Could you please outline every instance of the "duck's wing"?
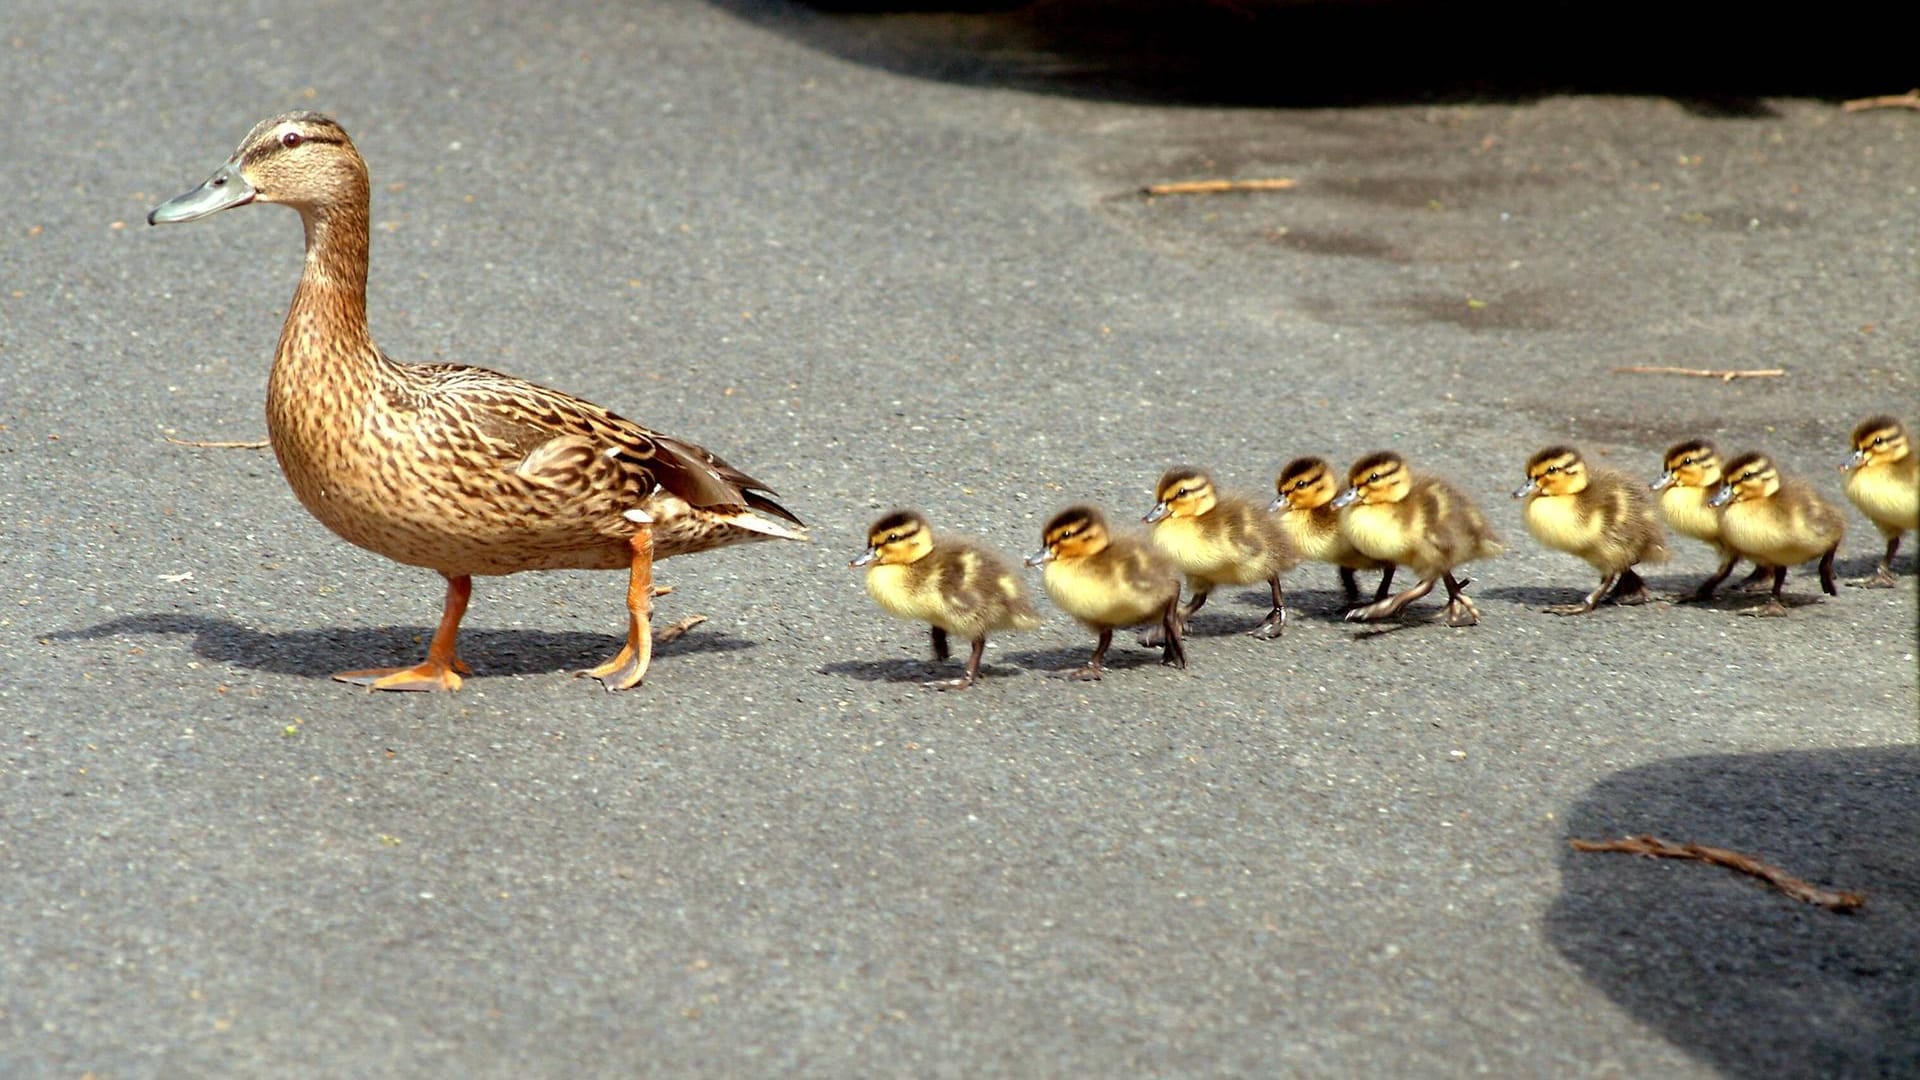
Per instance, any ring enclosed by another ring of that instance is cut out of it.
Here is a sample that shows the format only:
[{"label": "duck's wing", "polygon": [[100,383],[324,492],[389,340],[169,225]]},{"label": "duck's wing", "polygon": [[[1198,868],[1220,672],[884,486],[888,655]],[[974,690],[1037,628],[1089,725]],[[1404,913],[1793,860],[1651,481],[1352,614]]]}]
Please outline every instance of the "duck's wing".
[{"label": "duck's wing", "polygon": [[420,387],[414,406],[426,421],[485,441],[493,467],[525,473],[534,466],[553,482],[591,486],[599,481],[577,452],[580,447],[618,467],[641,498],[657,486],[696,508],[718,512],[763,511],[800,526],[805,523],[772,499],[775,491],[699,445],[649,430],[601,406],[566,393],[486,369],[459,365],[414,365],[406,368]]}]

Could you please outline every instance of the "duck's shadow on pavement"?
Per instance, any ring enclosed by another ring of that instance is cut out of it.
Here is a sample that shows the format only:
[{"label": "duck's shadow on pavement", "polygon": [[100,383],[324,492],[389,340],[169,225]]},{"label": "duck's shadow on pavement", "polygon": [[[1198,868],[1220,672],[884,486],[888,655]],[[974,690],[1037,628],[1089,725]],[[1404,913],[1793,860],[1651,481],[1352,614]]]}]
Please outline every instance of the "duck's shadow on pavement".
[{"label": "duck's shadow on pavement", "polygon": [[[1729,1076],[1920,1076],[1920,785],[1920,746],[1680,757],[1618,772],[1597,783],[1569,812],[1558,850],[1563,889],[1544,922],[1547,939],[1620,1007]],[[1639,834],[1735,850],[1823,887],[1865,893],[1865,907],[1842,915],[1790,898],[1752,877],[1702,862],[1572,850],[1569,839],[1609,840]]]},{"label": "duck's shadow on pavement", "polygon": [[[433,627],[399,626],[265,632],[226,618],[180,613],[149,613],[125,616],[84,628],[53,631],[40,636],[57,642],[167,635],[189,636],[193,653],[207,660],[256,670],[325,679],[338,671],[374,667],[411,665],[423,659]],[[517,675],[572,671],[604,662],[622,647],[623,638],[609,634],[473,627],[460,630],[459,654],[478,675]],[[752,648],[753,643],[697,627],[674,641],[655,644],[654,657]]]}]

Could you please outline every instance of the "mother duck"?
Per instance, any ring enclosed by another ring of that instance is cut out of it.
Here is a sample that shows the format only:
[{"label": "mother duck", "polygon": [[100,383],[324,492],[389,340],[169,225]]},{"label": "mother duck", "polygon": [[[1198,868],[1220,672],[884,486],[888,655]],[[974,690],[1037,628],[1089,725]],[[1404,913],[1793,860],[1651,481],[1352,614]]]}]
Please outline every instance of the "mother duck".
[{"label": "mother duck", "polygon": [[334,678],[382,690],[456,690],[469,669],[457,655],[456,638],[475,576],[552,569],[628,569],[629,632],[619,654],[586,672],[612,691],[640,685],[651,660],[652,563],[657,559],[767,538],[807,540],[802,521],[771,499],[772,490],[698,445],[656,433],[580,398],[489,370],[452,364],[408,365],[393,362],[373,343],[366,322],[370,193],[367,165],[337,122],[314,112],[292,112],[260,122],[205,184],[152,210],[149,224],[190,221],[255,201],[288,204],[302,215],[306,245],[304,267],[280,336],[268,384],[267,423],[271,445],[297,498],[321,522],[343,539],[394,560],[437,570],[448,582],[442,616],[423,662],[413,667],[348,671]]}]

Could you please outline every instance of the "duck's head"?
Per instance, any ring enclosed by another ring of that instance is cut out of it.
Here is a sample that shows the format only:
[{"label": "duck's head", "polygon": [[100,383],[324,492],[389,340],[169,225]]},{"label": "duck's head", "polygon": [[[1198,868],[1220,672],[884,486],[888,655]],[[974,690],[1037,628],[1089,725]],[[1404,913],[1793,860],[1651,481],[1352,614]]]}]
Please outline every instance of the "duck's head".
[{"label": "duck's head", "polygon": [[1771,460],[1763,453],[1747,453],[1738,456],[1727,463],[1724,469],[1722,485],[1709,501],[1709,505],[1719,507],[1733,503],[1770,497],[1780,489],[1780,477]]},{"label": "duck's head", "polygon": [[1332,505],[1339,509],[1355,504],[1374,505],[1400,502],[1411,489],[1412,477],[1404,459],[1396,453],[1382,450],[1357,460],[1348,472],[1348,487],[1335,498]]},{"label": "duck's head", "polygon": [[1677,484],[1682,487],[1709,488],[1719,483],[1722,475],[1722,466],[1716,449],[1711,442],[1701,439],[1692,439],[1675,444],[1666,451],[1663,460],[1663,474],[1650,486],[1653,491],[1660,491]]},{"label": "duck's head", "polygon": [[1057,559],[1072,559],[1092,556],[1105,549],[1111,543],[1107,521],[1099,510],[1090,506],[1080,505],[1063,510],[1048,522],[1043,531],[1043,548],[1026,559],[1028,566],[1039,566]]},{"label": "duck's head", "polygon": [[851,567],[863,567],[874,564],[895,565],[915,562],[933,551],[932,528],[924,516],[915,511],[901,510],[889,514],[876,521],[868,530],[868,546],[863,554],[850,562]]},{"label": "duck's head", "polygon": [[1853,452],[1841,465],[1842,472],[1869,465],[1885,465],[1907,457],[1910,451],[1908,431],[1898,419],[1887,415],[1878,415],[1862,421],[1854,430],[1851,437]]},{"label": "duck's head", "polygon": [[1303,457],[1293,460],[1284,466],[1276,478],[1277,495],[1269,507],[1270,511],[1316,509],[1334,500],[1340,492],[1331,464],[1319,457]]},{"label": "duck's head", "polygon": [[356,198],[365,200],[368,182],[365,163],[344,131],[330,118],[315,112],[289,112],[258,123],[231,156],[205,183],[162,204],[147,215],[150,224],[192,221],[226,209],[257,201],[290,204],[306,213],[309,209]]},{"label": "duck's head", "polygon": [[1571,447],[1555,446],[1540,451],[1531,457],[1526,466],[1527,482],[1512,494],[1516,500],[1537,494],[1544,496],[1563,496],[1575,494],[1588,487],[1588,476],[1584,462],[1578,452]]},{"label": "duck's head", "polygon": [[1156,503],[1142,519],[1150,524],[1171,517],[1197,517],[1206,513],[1217,504],[1217,496],[1211,477],[1204,470],[1183,466],[1170,469],[1160,478],[1155,490]]}]

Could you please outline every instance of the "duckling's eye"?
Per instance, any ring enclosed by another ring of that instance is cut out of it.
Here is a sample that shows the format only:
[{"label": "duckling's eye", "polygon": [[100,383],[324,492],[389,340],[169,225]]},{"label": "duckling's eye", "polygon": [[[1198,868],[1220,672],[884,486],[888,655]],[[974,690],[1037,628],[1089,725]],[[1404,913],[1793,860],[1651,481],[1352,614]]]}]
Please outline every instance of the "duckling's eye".
[{"label": "duckling's eye", "polygon": [[280,141],[283,147],[290,149],[297,147],[304,141],[304,137],[297,131],[289,131],[283,134]]}]

